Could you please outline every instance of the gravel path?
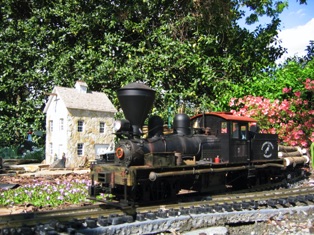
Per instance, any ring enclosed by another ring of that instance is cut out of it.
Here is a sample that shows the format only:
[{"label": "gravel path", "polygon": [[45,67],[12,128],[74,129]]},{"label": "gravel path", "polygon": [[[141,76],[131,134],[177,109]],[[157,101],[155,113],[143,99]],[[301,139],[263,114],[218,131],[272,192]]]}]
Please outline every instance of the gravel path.
[{"label": "gravel path", "polygon": [[314,221],[313,208],[309,209],[311,210],[305,211],[299,211],[297,212],[291,208],[291,212],[281,213],[276,216],[270,217],[268,221],[264,222],[258,222],[251,224],[244,225],[232,226],[227,227],[229,234],[251,234],[249,235],[270,234],[276,235],[283,234],[281,235],[288,234],[314,234]]}]

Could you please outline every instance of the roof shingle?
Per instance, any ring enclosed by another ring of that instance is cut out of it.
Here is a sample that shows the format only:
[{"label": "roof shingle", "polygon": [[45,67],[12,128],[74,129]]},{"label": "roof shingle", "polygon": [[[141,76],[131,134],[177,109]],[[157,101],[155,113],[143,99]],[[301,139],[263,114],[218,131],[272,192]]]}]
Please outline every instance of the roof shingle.
[{"label": "roof shingle", "polygon": [[[58,98],[60,98],[64,103],[67,108],[72,109],[88,110],[92,111],[111,112],[117,112],[116,108],[113,105],[105,93],[90,91],[92,92],[79,92],[77,89],[73,88],[69,88],[56,86],[53,90],[52,94],[53,93],[57,94]],[[48,105],[49,107],[51,97],[50,97],[44,112],[47,111]]]}]

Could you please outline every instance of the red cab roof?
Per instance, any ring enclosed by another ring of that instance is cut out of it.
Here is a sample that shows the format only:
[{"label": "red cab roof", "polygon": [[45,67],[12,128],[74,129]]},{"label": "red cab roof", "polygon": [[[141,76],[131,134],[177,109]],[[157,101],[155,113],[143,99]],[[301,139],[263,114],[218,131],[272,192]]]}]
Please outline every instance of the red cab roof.
[{"label": "red cab roof", "polygon": [[216,116],[224,119],[230,121],[237,121],[252,122],[256,122],[258,121],[254,119],[249,117],[242,116],[238,116],[234,115],[230,112],[208,112],[210,113],[199,114],[192,117],[191,120],[195,119],[196,118],[204,116],[202,115],[209,116]]}]

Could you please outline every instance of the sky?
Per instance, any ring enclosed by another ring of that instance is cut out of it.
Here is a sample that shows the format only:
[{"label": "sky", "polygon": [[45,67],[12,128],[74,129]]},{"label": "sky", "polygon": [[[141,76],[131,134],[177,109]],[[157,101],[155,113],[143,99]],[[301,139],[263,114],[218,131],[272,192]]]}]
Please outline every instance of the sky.
[{"label": "sky", "polygon": [[[287,53],[286,53],[276,62],[279,63],[283,62],[286,58],[294,56],[303,56],[307,54],[305,50],[309,44],[310,40],[314,40],[314,0],[307,0],[307,4],[301,4],[296,0],[288,0],[289,6],[280,14],[281,24],[278,36],[281,41],[282,46],[287,49]],[[267,19],[262,19],[258,22],[263,26],[267,24]],[[251,27],[246,27],[249,29]]]},{"label": "sky", "polygon": [[281,22],[281,31],[279,31],[279,37],[282,41],[281,45],[289,51],[279,60],[282,61],[286,58],[296,55],[297,56],[303,56],[307,54],[305,50],[308,45],[310,40],[314,40],[314,0],[307,0],[307,5],[303,4],[301,5],[295,0],[288,0],[289,7],[280,15]]}]

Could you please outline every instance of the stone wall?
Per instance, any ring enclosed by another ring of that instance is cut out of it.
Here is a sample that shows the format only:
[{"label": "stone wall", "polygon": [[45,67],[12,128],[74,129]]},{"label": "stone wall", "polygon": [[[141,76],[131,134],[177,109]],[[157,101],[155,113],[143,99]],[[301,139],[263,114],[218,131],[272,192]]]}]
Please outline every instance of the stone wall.
[{"label": "stone wall", "polygon": [[[106,144],[110,145],[114,140],[114,136],[112,131],[114,119],[114,113],[106,113],[97,111],[79,110],[70,110],[67,119],[68,126],[67,129],[67,140],[66,167],[79,167],[83,165],[86,161],[90,160],[94,160],[96,155],[95,148],[95,144]],[[83,146],[84,153],[82,156],[78,156],[77,151],[77,144],[82,142]],[[77,132],[77,124],[79,120],[83,121],[84,125],[83,132]],[[105,122],[105,129],[104,133],[99,133],[100,122]]]}]

